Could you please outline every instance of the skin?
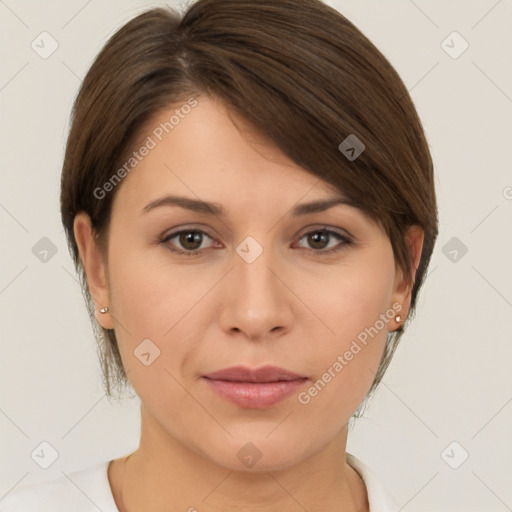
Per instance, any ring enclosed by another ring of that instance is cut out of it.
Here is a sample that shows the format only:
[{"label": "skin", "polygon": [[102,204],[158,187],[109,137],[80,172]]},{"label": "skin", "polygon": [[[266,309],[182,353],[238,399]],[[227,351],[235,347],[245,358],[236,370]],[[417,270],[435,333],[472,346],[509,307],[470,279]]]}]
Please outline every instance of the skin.
[{"label": "skin", "polygon": [[[109,479],[119,510],[184,511],[283,510],[367,511],[368,503],[364,482],[345,460],[348,421],[369,390],[383,352],[388,332],[400,326],[393,318],[306,406],[299,402],[296,393],[271,408],[257,410],[239,407],[216,394],[201,377],[206,373],[237,365],[256,367],[272,364],[308,377],[304,390],[319,379],[359,334],[396,303],[402,304],[401,316],[409,311],[411,283],[396,266],[389,238],[360,209],[341,204],[320,212],[292,218],[290,211],[295,205],[338,195],[340,191],[301,168],[217,101],[199,96],[197,105],[123,180],[116,190],[105,254],[95,242],[87,214],[75,216],[75,234],[91,292],[97,308],[96,320],[105,328],[114,328],[129,380],[141,400],[141,438],[139,448],[127,458],[116,459],[109,466]],[[169,194],[216,202],[226,209],[226,218],[193,212],[174,206],[163,206],[141,213],[147,204]],[[160,356],[146,367],[133,353],[139,344],[148,337],[160,350]],[[247,236],[253,237],[264,250],[256,260],[249,264],[235,250]],[[247,442],[254,443],[263,457],[250,469],[236,455]],[[423,241],[422,230],[413,226],[406,237],[417,269]],[[167,235],[182,229],[205,231],[199,242],[161,241]],[[326,227],[350,236],[353,243],[347,244],[332,235],[316,243],[307,234]],[[159,123],[169,119],[176,106],[153,117],[139,138],[142,142]],[[197,246],[204,251],[198,256],[178,255],[169,248],[193,251]],[[322,256],[321,251],[338,246],[340,251]],[[100,314],[99,309],[108,305],[110,313]]]}]

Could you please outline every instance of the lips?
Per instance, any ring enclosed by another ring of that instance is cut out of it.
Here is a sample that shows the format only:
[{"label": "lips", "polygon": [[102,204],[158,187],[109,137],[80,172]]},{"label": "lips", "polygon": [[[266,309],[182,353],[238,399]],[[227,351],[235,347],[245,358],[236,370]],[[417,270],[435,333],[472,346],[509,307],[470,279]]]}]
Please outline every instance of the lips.
[{"label": "lips", "polygon": [[214,380],[220,380],[234,382],[241,382],[264,383],[283,381],[288,381],[307,378],[305,376],[297,374],[275,366],[267,366],[256,369],[252,369],[242,366],[238,366],[221,370],[205,375],[205,377]]},{"label": "lips", "polygon": [[239,366],[221,370],[207,374],[203,378],[210,388],[223,398],[243,408],[258,409],[265,409],[273,406],[300,390],[309,378],[278,367],[271,366],[255,369]]}]

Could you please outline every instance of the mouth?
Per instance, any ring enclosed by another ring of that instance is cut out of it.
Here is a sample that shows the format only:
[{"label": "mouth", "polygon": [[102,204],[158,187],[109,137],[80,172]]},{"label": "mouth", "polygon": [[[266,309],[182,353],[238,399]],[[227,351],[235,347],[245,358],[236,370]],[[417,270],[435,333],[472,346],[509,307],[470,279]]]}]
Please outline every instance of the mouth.
[{"label": "mouth", "polygon": [[212,390],[225,399],[243,408],[258,409],[265,409],[273,406],[300,390],[308,379],[307,377],[275,366],[267,366],[255,369],[239,366],[221,370],[207,374],[202,377]]}]

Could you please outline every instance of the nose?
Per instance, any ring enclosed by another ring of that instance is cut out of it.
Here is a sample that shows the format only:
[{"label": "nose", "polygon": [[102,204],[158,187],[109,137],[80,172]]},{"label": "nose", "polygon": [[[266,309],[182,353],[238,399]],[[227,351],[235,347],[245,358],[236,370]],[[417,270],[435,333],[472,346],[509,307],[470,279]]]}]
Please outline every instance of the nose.
[{"label": "nose", "polygon": [[245,259],[235,251],[233,255],[233,267],[224,281],[222,294],[223,304],[220,319],[221,328],[229,334],[238,333],[251,341],[256,341],[279,337],[290,330],[293,321],[292,300],[293,295],[286,283],[286,274],[274,251],[264,248],[261,254],[253,261]]}]

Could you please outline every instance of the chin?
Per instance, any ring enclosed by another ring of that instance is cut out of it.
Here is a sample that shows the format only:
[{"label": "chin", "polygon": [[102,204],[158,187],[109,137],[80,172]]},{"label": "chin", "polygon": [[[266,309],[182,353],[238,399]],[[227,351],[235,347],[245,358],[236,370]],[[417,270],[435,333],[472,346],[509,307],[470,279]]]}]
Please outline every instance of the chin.
[{"label": "chin", "polygon": [[313,449],[305,446],[303,440],[294,441],[277,435],[272,439],[272,435],[266,438],[267,434],[257,436],[244,436],[242,441],[238,438],[232,439],[224,446],[222,451],[217,450],[206,455],[216,464],[233,471],[253,473],[284,470],[298,464],[307,458]]}]

